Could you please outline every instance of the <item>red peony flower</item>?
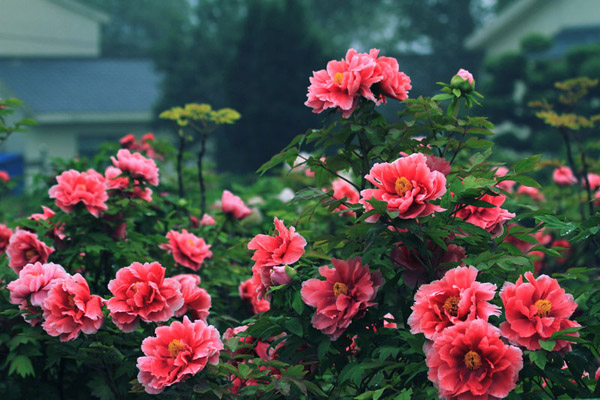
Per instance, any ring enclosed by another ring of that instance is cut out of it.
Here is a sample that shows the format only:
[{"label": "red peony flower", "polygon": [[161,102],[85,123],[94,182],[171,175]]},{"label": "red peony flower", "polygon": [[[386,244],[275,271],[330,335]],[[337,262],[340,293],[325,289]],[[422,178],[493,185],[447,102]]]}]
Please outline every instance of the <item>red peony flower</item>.
[{"label": "red peony flower", "polygon": [[428,377],[438,389],[440,398],[462,400],[495,400],[505,398],[516,386],[519,371],[523,368],[522,352],[519,348],[504,344],[500,338],[499,330],[484,320],[477,319],[467,322],[462,322],[443,331],[437,336],[432,345],[425,345],[426,363],[429,368]]},{"label": "red peony flower", "polygon": [[10,175],[5,171],[0,170],[0,181],[7,182],[11,181],[10,180]]},{"label": "red peony flower", "polygon": [[353,319],[362,318],[367,308],[376,304],[373,300],[375,299],[377,292],[384,282],[382,275],[379,270],[371,273],[367,265],[362,265],[360,258],[353,258],[345,261],[332,258],[333,268],[323,266],[319,268],[319,274],[327,279],[325,281],[313,279],[303,282],[301,292],[302,299],[307,305],[318,308],[312,318],[312,325],[327,335],[335,342],[351,323]]},{"label": "red peony flower", "polygon": [[189,313],[194,320],[200,319],[206,321],[209,314],[209,310],[211,306],[211,298],[205,289],[197,287],[201,281],[200,277],[198,275],[188,274],[182,274],[171,277],[180,283],[181,287],[181,292],[184,299],[184,304],[180,309],[175,312],[175,316],[179,317]]},{"label": "red peony flower", "polygon": [[24,230],[18,229],[10,238],[6,251],[9,261],[9,265],[18,275],[23,267],[28,264],[32,264],[38,262],[45,263],[50,255],[54,251],[54,247],[49,247],[43,242],[39,240],[37,234]]},{"label": "red peony flower", "polygon": [[125,332],[131,332],[137,328],[140,319],[146,322],[160,322],[165,321],[174,316],[176,311],[184,305],[184,299],[181,292],[181,287],[178,281],[172,278],[165,278],[165,269],[157,262],[143,264],[136,262],[117,271],[116,278],[109,282],[108,287],[114,297],[108,300],[107,305],[114,323]]},{"label": "red peony flower", "polygon": [[200,221],[200,225],[205,226],[215,225],[215,220],[209,215],[205,213]]},{"label": "red peony flower", "polygon": [[[446,177],[438,171],[431,171],[427,164],[427,157],[419,152],[408,156],[400,158],[392,163],[377,163],[371,168],[370,173],[364,177],[378,188],[374,189],[366,189],[360,192],[362,197],[359,202],[364,206],[366,211],[370,211],[374,207],[367,201],[373,198],[387,203],[387,207],[390,212],[399,211],[398,218],[410,219],[429,215],[436,211],[443,211],[441,207],[429,202],[440,198],[446,193]],[[365,220],[373,223],[379,219],[379,215],[372,215]]]},{"label": "red peony flower", "polygon": [[504,223],[509,220],[515,217],[515,214],[499,207],[504,203],[506,196],[502,195],[494,196],[488,194],[484,194],[480,200],[495,206],[491,208],[487,208],[469,205],[457,211],[456,216],[467,222],[479,227],[489,232],[492,237],[498,237],[504,232]]},{"label": "red peony flower", "polygon": [[4,253],[6,250],[9,244],[10,237],[12,236],[12,230],[7,227],[6,225],[2,224],[0,224],[0,254]]},{"label": "red peony flower", "polygon": [[[337,179],[332,182],[333,194],[334,199],[341,199],[346,198],[346,202],[352,204],[358,204],[359,202],[360,196],[357,190],[351,184],[346,181],[342,179]],[[349,208],[345,204],[341,204],[333,211],[343,211]],[[355,217],[356,213],[353,211],[347,211],[341,214],[347,216],[351,216]]]},{"label": "red peony flower", "polygon": [[259,285],[251,278],[241,283],[239,287],[239,291],[241,299],[249,302],[252,308],[252,312],[255,314],[268,311],[270,308],[270,302],[264,298],[258,299],[258,294],[257,290]]},{"label": "red peony flower", "polygon": [[[19,278],[9,283],[7,287],[10,293],[10,303],[20,306],[19,309],[27,309],[35,312],[39,311],[33,307],[40,307],[46,298],[53,283],[58,279],[66,278],[70,275],[64,270],[62,266],[52,263],[44,264],[38,262],[34,264],[28,264],[23,268],[19,274]],[[40,318],[27,319],[27,314],[23,314],[24,320],[33,326],[40,322]]]},{"label": "red peony flower", "polygon": [[407,320],[413,334],[423,333],[427,339],[433,339],[448,327],[455,325],[463,321],[471,321],[477,319],[487,320],[490,315],[500,315],[500,308],[487,302],[495,296],[496,285],[489,283],[483,283],[476,281],[478,270],[472,266],[458,267],[448,271],[442,279],[421,286],[415,295],[415,304],[411,307],[413,311]]},{"label": "red peony flower", "polygon": [[252,212],[243,202],[240,197],[233,195],[229,190],[224,190],[222,195],[221,204],[222,211],[226,214],[232,215],[235,218],[240,220],[245,218]]},{"label": "red peony flower", "polygon": [[388,313],[384,315],[384,320],[383,325],[385,328],[396,329],[397,329],[397,323],[392,321],[395,321],[395,319],[391,313]]},{"label": "red peony flower", "polygon": [[120,143],[121,147],[128,149],[132,149],[135,148],[136,144],[136,137],[132,134],[128,134],[126,135],[120,139]]},{"label": "red peony flower", "polygon": [[183,322],[175,321],[169,326],[162,326],[155,329],[156,336],[148,337],[142,342],[141,348],[145,355],[137,359],[138,375],[138,381],[144,386],[147,393],[154,394],[161,393],[166,387],[185,380],[201,371],[209,363],[214,365],[218,364],[220,351],[224,348],[217,329],[201,320],[191,321],[185,316]]},{"label": "red peony flower", "polygon": [[57,206],[67,213],[72,211],[75,205],[81,202],[93,216],[97,217],[108,208],[105,203],[108,199],[105,187],[105,179],[101,174],[91,169],[86,172],[80,172],[73,170],[64,171],[62,174],[56,177],[58,183],[50,188],[48,193],[50,198],[54,198]]},{"label": "red peony flower", "polygon": [[526,195],[530,197],[534,200],[540,202],[546,202],[545,197],[543,193],[538,189],[537,188],[523,185],[520,185],[516,193]]},{"label": "red peony flower", "polygon": [[162,244],[158,247],[165,250],[174,255],[172,256],[178,264],[198,272],[203,262],[206,258],[212,257],[211,246],[206,244],[204,239],[198,237],[184,229],[183,229],[181,233],[171,230],[166,236],[170,243]]},{"label": "red peony flower", "polygon": [[386,102],[386,97],[390,97],[400,101],[405,101],[408,97],[408,91],[412,88],[410,78],[404,73],[399,71],[399,64],[395,58],[387,57],[377,57],[380,50],[372,49],[369,54],[376,58],[376,72],[384,76],[381,81],[375,85],[380,95],[379,100],[384,103]]},{"label": "red peony flower", "polygon": [[76,339],[81,331],[87,334],[95,333],[103,325],[104,317],[101,309],[103,301],[99,296],[90,294],[90,289],[84,277],[78,274],[55,281],[42,304],[44,322],[42,326],[47,333],[52,336],[59,336],[62,342]]},{"label": "red peony flower", "polygon": [[564,166],[557,168],[553,171],[553,178],[554,182],[561,186],[565,186],[572,185],[578,182],[570,167]]},{"label": "red peony flower", "polygon": [[153,160],[145,157],[139,153],[132,153],[127,149],[120,149],[117,154],[117,158],[111,157],[111,159],[115,167],[128,174],[136,178],[142,179],[154,186],[158,185],[159,181],[159,172],[158,168]]},{"label": "red peony flower", "polygon": [[593,173],[588,173],[587,177],[591,190],[595,190],[599,188],[600,188],[600,175]]},{"label": "red peony flower", "polygon": [[[410,249],[398,242],[398,246],[391,251],[391,257],[394,265],[404,268],[402,276],[403,282],[410,287],[414,288],[424,283],[429,281],[428,273],[423,263],[425,259],[416,249]],[[431,253],[430,257],[436,278],[440,279],[451,266],[443,264],[454,263],[464,266],[463,259],[467,256],[464,248],[448,243],[446,251],[432,242],[429,242],[427,247]]]},{"label": "red peony flower", "polygon": [[[530,350],[541,349],[539,341],[549,339],[554,332],[580,326],[577,322],[568,319],[573,313],[577,307],[572,295],[565,293],[564,289],[560,288],[558,281],[546,275],[540,275],[536,280],[531,272],[525,272],[525,283],[521,275],[515,284],[509,282],[505,283],[500,293],[505,309],[506,321],[499,326],[503,334],[511,343],[525,347]],[[570,351],[571,347],[570,342],[562,340],[557,340],[553,351],[565,350]],[[579,336],[577,332],[568,335]]]},{"label": "red peony flower", "polygon": [[256,251],[252,257],[256,264],[252,267],[253,275],[253,279],[258,289],[259,298],[263,297],[270,286],[272,286],[271,277],[271,267],[295,263],[304,253],[304,248],[306,245],[306,240],[296,232],[294,227],[287,229],[282,221],[275,217],[274,222],[277,232],[277,236],[271,236],[260,234],[254,237],[248,244],[248,249]]}]

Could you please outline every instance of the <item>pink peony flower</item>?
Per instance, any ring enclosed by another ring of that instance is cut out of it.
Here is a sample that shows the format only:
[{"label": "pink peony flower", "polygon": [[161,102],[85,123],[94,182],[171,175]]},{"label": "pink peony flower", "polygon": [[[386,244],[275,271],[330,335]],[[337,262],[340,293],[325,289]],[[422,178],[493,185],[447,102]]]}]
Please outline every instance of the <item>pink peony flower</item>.
[{"label": "pink peony flower", "polygon": [[391,257],[394,265],[403,268],[402,278],[404,283],[410,287],[414,288],[430,280],[428,274],[427,270],[423,264],[424,260],[431,259],[434,275],[439,280],[450,267],[449,263],[459,264],[464,267],[463,259],[467,256],[464,248],[448,243],[446,251],[432,242],[429,242],[427,247],[431,253],[431,257],[425,258],[415,249],[410,249],[398,242],[398,246],[391,251]]},{"label": "pink peony flower", "polygon": [[120,139],[120,143],[121,147],[128,149],[133,149],[136,145],[136,137],[132,134],[128,134],[126,135]]},{"label": "pink peony flower", "polygon": [[381,271],[370,272],[368,265],[362,265],[360,258],[353,258],[345,261],[332,258],[333,268],[323,266],[319,268],[319,274],[327,279],[325,281],[314,278],[302,283],[301,298],[307,305],[318,308],[312,318],[312,325],[325,334],[333,341],[337,340],[351,323],[353,319],[361,318],[365,313],[368,307],[376,305],[374,301],[377,292],[384,282]]},{"label": "pink peony flower", "polygon": [[[504,180],[497,183],[496,186],[501,189],[504,190],[509,193],[513,193],[516,182],[511,180]],[[495,176],[499,177],[503,177],[509,172],[508,168],[501,166],[495,170]]]},{"label": "pink peony flower", "polygon": [[432,172],[437,171],[441,173],[446,177],[451,171],[451,166],[449,162],[444,158],[435,156],[431,154],[425,154],[426,162],[428,167]]},{"label": "pink peony flower", "polygon": [[252,212],[243,202],[240,197],[233,195],[229,190],[224,190],[222,195],[221,204],[222,211],[226,214],[232,215],[235,218],[240,220],[245,218]]},{"label": "pink peony flower", "polygon": [[11,181],[10,180],[10,176],[6,171],[0,170],[0,181],[7,182]]},{"label": "pink peony flower", "polygon": [[44,264],[38,262],[34,264],[28,264],[23,268],[19,274],[19,278],[9,283],[7,287],[10,293],[10,303],[18,305],[21,310],[30,310],[32,313],[23,314],[23,319],[34,327],[40,320],[39,318],[28,319],[27,316],[39,311],[36,307],[40,307],[47,296],[52,284],[58,279],[66,278],[69,274],[59,265],[51,263]]},{"label": "pink peony flower", "polygon": [[570,167],[564,166],[555,169],[553,173],[553,178],[554,182],[561,186],[565,186],[572,185],[578,182]]},{"label": "pink peony flower", "polygon": [[516,386],[519,372],[523,366],[522,352],[519,348],[504,344],[501,339],[499,330],[484,320],[477,319],[469,322],[462,322],[441,332],[434,341],[432,345],[425,346],[426,358],[426,363],[429,368],[428,377],[438,389],[440,398],[462,400],[495,400],[505,398]]},{"label": "pink peony flower", "polygon": [[[427,160],[424,154],[415,153],[406,157],[400,158],[392,163],[378,163],[373,166],[369,174],[364,177],[378,188],[374,189],[366,189],[360,192],[362,197],[359,202],[364,206],[366,211],[370,211],[374,207],[367,201],[373,198],[387,203],[387,207],[390,212],[399,211],[398,217],[404,219],[410,219],[429,215],[436,211],[443,211],[441,207],[429,202],[440,198],[446,193],[446,177],[438,171],[431,171],[427,165]],[[379,219],[379,215],[372,215],[365,220],[373,223]]]},{"label": "pink peony flower", "polygon": [[306,240],[296,232],[294,227],[286,228],[282,221],[275,217],[274,224],[277,231],[277,236],[271,236],[260,234],[254,237],[248,244],[248,250],[257,250],[252,257],[256,264],[252,267],[253,275],[253,279],[257,287],[259,298],[263,297],[270,286],[272,286],[271,277],[271,267],[295,263],[304,253],[304,248],[306,245]]},{"label": "pink peony flower", "polygon": [[185,316],[183,322],[175,321],[169,326],[162,326],[155,329],[155,336],[145,338],[141,346],[144,356],[137,358],[138,380],[144,387],[147,393],[157,394],[175,383],[183,381],[196,374],[206,367],[207,363],[218,364],[220,351],[224,348],[217,329],[201,320],[191,321]]},{"label": "pink peony flower", "polygon": [[200,221],[196,216],[192,215],[190,215],[189,218],[190,224],[192,228],[199,228],[200,226]]},{"label": "pink peony flower", "polygon": [[205,213],[200,221],[200,225],[205,226],[215,225],[216,222],[215,221],[211,216]]},{"label": "pink peony flower", "polygon": [[379,50],[373,49],[368,53],[376,59],[376,73],[384,75],[382,79],[376,86],[377,90],[380,94],[379,100],[385,103],[386,101],[386,97],[390,97],[400,101],[405,101],[408,97],[408,91],[412,88],[410,78],[404,73],[399,71],[399,64],[395,58],[387,57],[377,57]]},{"label": "pink peony flower", "polygon": [[181,292],[181,286],[178,281],[172,278],[165,278],[165,269],[157,262],[143,264],[135,262],[117,271],[116,278],[109,282],[108,287],[114,297],[108,300],[107,305],[114,323],[124,332],[131,332],[137,328],[140,319],[146,322],[163,322],[174,316],[176,311],[184,305],[185,301]]},{"label": "pink peony flower", "polygon": [[[567,328],[580,326],[577,322],[568,319],[573,313],[577,307],[572,295],[565,293],[564,289],[560,288],[558,281],[546,275],[540,275],[536,280],[531,272],[525,272],[525,282],[521,275],[515,284],[509,282],[505,283],[500,293],[505,309],[506,321],[500,325],[501,333],[513,344],[523,346],[530,350],[540,349],[539,340],[546,340],[551,337],[553,333]],[[562,340],[557,340],[553,351],[565,350],[570,351],[571,347],[570,342]],[[568,335],[579,336],[577,332]]]},{"label": "pink peony flower", "polygon": [[108,199],[105,187],[105,179],[101,174],[91,169],[86,172],[80,172],[73,170],[64,171],[62,174],[56,177],[57,183],[49,189],[49,194],[50,198],[54,198],[57,206],[67,213],[72,211],[75,205],[81,202],[93,216],[97,217],[108,208],[105,203]]},{"label": "pink peony flower", "polygon": [[50,255],[54,251],[54,247],[49,247],[43,242],[39,240],[37,234],[24,230],[18,229],[10,238],[6,252],[9,259],[9,265],[18,275],[23,267],[28,264],[32,264],[38,262],[45,263]]},{"label": "pink peony flower", "polygon": [[0,254],[4,253],[6,250],[9,244],[10,237],[12,236],[12,230],[7,227],[6,225],[2,224],[0,224]]},{"label": "pink peony flower", "polygon": [[541,202],[546,202],[545,197],[543,193],[538,189],[537,188],[523,185],[520,185],[516,193],[526,195],[532,198],[533,200]]},{"label": "pink peony flower", "polygon": [[587,177],[591,190],[595,190],[599,188],[600,188],[600,175],[592,173],[588,173]]},{"label": "pink peony flower", "polygon": [[44,322],[41,327],[51,336],[59,336],[62,342],[76,339],[81,331],[87,334],[92,334],[98,331],[103,324],[104,318],[102,307],[103,300],[98,295],[91,295],[89,287],[84,277],[79,274],[55,280],[42,304]]},{"label": "pink peony flower", "polygon": [[270,302],[263,298],[259,300],[257,290],[259,285],[251,278],[241,283],[239,287],[239,291],[241,299],[250,303],[253,313],[255,314],[268,311],[270,308]]},{"label": "pink peony flower", "polygon": [[488,194],[484,194],[480,200],[489,203],[495,207],[487,208],[469,205],[456,212],[456,216],[460,218],[464,221],[479,227],[489,232],[492,237],[498,237],[504,232],[504,223],[509,220],[515,217],[515,214],[499,207],[504,203],[506,196],[502,195],[494,196]]},{"label": "pink peony flower", "polygon": [[154,186],[158,185],[159,181],[159,171],[154,160],[145,157],[139,153],[132,153],[127,149],[120,149],[117,154],[117,158],[111,157],[111,159],[115,167],[128,174],[136,178],[142,179]]},{"label": "pink peony flower", "polygon": [[474,81],[473,75],[467,70],[461,68],[456,74],[456,75],[460,76],[463,80],[467,81],[472,85]]},{"label": "pink peony flower", "polygon": [[203,262],[207,258],[212,257],[212,253],[210,250],[211,245],[207,245],[203,239],[198,237],[184,229],[183,229],[181,233],[173,230],[167,233],[166,238],[169,239],[169,243],[159,245],[159,248],[166,250],[173,255],[173,257],[177,263],[198,272]]},{"label": "pink peony flower", "polygon": [[211,304],[211,298],[205,289],[197,287],[201,281],[199,275],[187,274],[174,275],[173,278],[179,282],[181,286],[181,290],[184,300],[184,304],[180,309],[176,311],[175,316],[179,317],[189,313],[194,320],[200,319],[206,322]]},{"label": "pink peony flower", "polygon": [[385,328],[396,329],[398,328],[396,322],[391,322],[394,321],[395,321],[395,319],[391,313],[388,313],[384,315],[384,321],[383,325]]},{"label": "pink peony flower", "polygon": [[[336,199],[340,199],[347,198],[346,202],[352,204],[358,204],[360,197],[358,192],[351,184],[346,181],[342,179],[337,179],[332,182],[333,192],[333,197]],[[341,204],[333,211],[342,211],[348,209],[348,206]],[[353,211],[346,211],[341,215],[348,216],[356,216],[356,213]]]},{"label": "pink peony flower", "polygon": [[276,266],[271,269],[270,278],[273,285],[286,285],[290,283],[293,278],[287,274],[286,270],[286,266]]},{"label": "pink peony flower", "polygon": [[458,267],[448,271],[442,279],[421,286],[415,295],[415,304],[411,307],[413,311],[407,320],[413,334],[423,333],[427,339],[434,339],[446,328],[457,324],[463,321],[472,321],[476,319],[487,321],[490,315],[500,315],[500,308],[489,303],[495,295],[496,285],[489,283],[481,283],[475,280],[479,271],[473,266]]}]

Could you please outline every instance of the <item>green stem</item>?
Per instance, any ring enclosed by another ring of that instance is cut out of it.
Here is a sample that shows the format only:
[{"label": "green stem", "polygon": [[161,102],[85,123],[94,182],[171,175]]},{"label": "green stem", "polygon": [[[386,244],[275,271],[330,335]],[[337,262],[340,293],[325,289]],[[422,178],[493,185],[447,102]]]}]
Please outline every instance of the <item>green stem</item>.
[{"label": "green stem", "polygon": [[183,157],[185,145],[185,137],[183,131],[179,129],[179,138],[180,136],[177,158],[177,164],[178,186],[178,193],[180,198],[184,198],[185,194],[184,190],[183,173]]},{"label": "green stem", "polygon": [[206,143],[207,135],[202,133],[201,138],[201,143],[200,150],[197,157],[198,175],[199,184],[200,188],[201,200],[201,215],[204,215],[206,208],[206,196],[205,185],[203,175],[203,158],[205,154],[206,147]]}]

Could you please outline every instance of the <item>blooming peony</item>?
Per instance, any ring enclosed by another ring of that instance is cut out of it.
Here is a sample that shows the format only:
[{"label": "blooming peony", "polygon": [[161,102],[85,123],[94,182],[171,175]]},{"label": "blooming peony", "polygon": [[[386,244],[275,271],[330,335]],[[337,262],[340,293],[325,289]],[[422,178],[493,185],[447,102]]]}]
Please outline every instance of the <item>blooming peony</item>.
[{"label": "blooming peony", "polygon": [[39,240],[37,234],[24,230],[18,229],[10,238],[6,252],[9,259],[9,266],[18,274],[25,265],[38,262],[45,263],[50,255],[54,251],[54,247],[49,247],[43,242]]},{"label": "blooming peony", "polygon": [[458,267],[448,271],[442,279],[421,286],[415,295],[415,304],[411,307],[413,311],[407,320],[413,334],[423,333],[427,339],[433,339],[448,327],[464,321],[471,321],[477,319],[487,320],[490,315],[500,315],[500,308],[487,302],[495,296],[496,285],[489,283],[481,283],[475,280],[479,271],[473,266],[467,267]]},{"label": "blooming peony", "polygon": [[104,316],[101,309],[103,301],[99,296],[90,294],[90,289],[84,277],[79,274],[75,274],[55,281],[42,304],[44,322],[42,326],[47,333],[52,336],[59,336],[62,342],[76,339],[81,331],[87,334],[97,333],[104,321]]},{"label": "blooming peony", "polygon": [[115,167],[128,174],[136,178],[142,179],[154,186],[158,185],[159,181],[159,171],[154,160],[145,157],[139,153],[132,153],[127,149],[120,149],[117,153],[117,158],[113,157],[111,159]]},{"label": "blooming peony", "polygon": [[495,207],[487,208],[469,205],[457,211],[455,215],[464,221],[479,227],[489,232],[492,237],[498,237],[504,232],[504,223],[509,220],[515,217],[515,214],[508,211],[500,207],[504,202],[506,198],[504,195],[493,196],[485,193],[480,200],[489,203]]},{"label": "blooming peony", "polygon": [[[502,333],[511,343],[523,346],[530,350],[540,349],[539,341],[549,339],[554,332],[580,326],[577,322],[568,319],[573,313],[577,307],[572,295],[565,293],[564,289],[560,288],[558,281],[546,275],[541,275],[536,280],[531,272],[525,272],[525,282],[521,275],[515,284],[509,282],[505,283],[500,293],[505,308],[506,320],[500,326]],[[565,350],[570,351],[571,347],[570,342],[562,340],[557,340],[553,351]],[[578,336],[577,332],[568,335]]]},{"label": "blooming peony", "polygon": [[252,212],[243,202],[240,197],[233,195],[229,190],[224,190],[222,196],[221,203],[222,211],[226,214],[232,215],[235,218],[240,220],[245,218]]},{"label": "blooming peony", "polygon": [[79,172],[71,169],[62,173],[56,177],[57,183],[49,189],[49,194],[50,198],[54,198],[57,206],[66,212],[71,212],[76,205],[81,202],[91,214],[97,217],[107,209],[105,202],[109,199],[105,187],[105,180],[104,176],[91,169],[86,172]]},{"label": "blooming peony", "polygon": [[175,321],[169,326],[162,326],[155,329],[155,336],[145,338],[141,346],[144,356],[137,358],[138,376],[138,381],[144,386],[147,393],[154,394],[161,393],[166,387],[185,380],[201,371],[209,363],[216,365],[219,361],[219,354],[223,347],[219,332],[212,325],[208,325],[202,320],[191,321],[185,316],[183,322]]},{"label": "blooming peony", "polygon": [[[338,200],[341,199],[346,198],[346,202],[352,204],[356,204],[359,202],[360,196],[357,190],[351,184],[346,181],[342,179],[337,179],[332,182],[333,193],[333,197]],[[345,204],[341,204],[333,211],[341,211],[349,209]],[[353,211],[347,211],[341,214],[347,216],[356,216],[356,213]]]},{"label": "blooming peony", "polygon": [[600,175],[593,173],[588,173],[587,177],[591,190],[595,190],[599,188],[600,188]]},{"label": "blooming peony", "polygon": [[215,225],[216,222],[215,222],[214,218],[210,216],[211,215],[205,213],[200,221],[200,225],[205,226]]},{"label": "blooming peony", "polygon": [[379,289],[383,285],[384,281],[380,271],[371,272],[367,265],[362,265],[360,258],[353,258],[345,261],[332,258],[333,268],[323,266],[319,268],[319,274],[327,279],[325,281],[314,278],[302,283],[301,298],[307,305],[318,308],[312,318],[312,325],[327,335],[332,340],[337,340],[354,319],[362,318],[367,308],[376,304],[374,300]]},{"label": "blooming peony", "polygon": [[137,328],[140,319],[146,322],[160,322],[165,321],[174,316],[176,311],[184,305],[185,301],[182,295],[180,282],[172,278],[165,278],[165,269],[157,262],[143,264],[135,262],[117,271],[116,278],[109,282],[108,287],[114,297],[108,300],[107,305],[114,323],[125,332],[131,332]]},{"label": "blooming peony", "polygon": [[561,186],[565,186],[572,185],[578,182],[570,167],[564,166],[557,168],[553,171],[553,178],[554,182]]},{"label": "blooming peony", "polygon": [[256,251],[252,257],[256,264],[252,267],[253,275],[253,279],[258,288],[259,297],[263,297],[270,286],[272,286],[271,277],[271,273],[272,267],[295,263],[304,253],[304,248],[306,245],[306,240],[296,232],[294,227],[286,228],[282,221],[275,217],[274,224],[277,231],[277,236],[271,236],[260,234],[254,237],[248,244],[248,249]]},{"label": "blooming peony", "polygon": [[184,304],[180,309],[176,311],[175,316],[178,317],[189,313],[194,320],[200,319],[206,321],[209,314],[209,310],[211,306],[211,297],[205,289],[197,287],[201,281],[199,275],[187,274],[181,274],[171,277],[180,283],[181,287],[181,292],[184,299]]},{"label": "blooming peony", "polygon": [[432,345],[425,345],[426,363],[429,368],[428,377],[438,389],[440,398],[462,400],[495,400],[505,398],[516,386],[519,372],[523,366],[522,352],[519,348],[504,344],[501,339],[499,330],[484,320],[478,319],[468,322],[462,322],[443,331],[437,336]]},{"label": "blooming peony", "polygon": [[204,260],[208,258],[212,257],[211,246],[206,244],[204,239],[198,237],[184,229],[183,229],[181,233],[171,230],[166,236],[170,243],[162,244],[159,247],[173,254],[175,261],[179,264],[195,271],[199,270]]},{"label": "blooming peony", "polygon": [[[446,193],[446,178],[440,171],[431,171],[427,164],[427,157],[419,152],[408,156],[400,158],[392,163],[376,163],[365,177],[368,181],[375,185],[377,189],[366,189],[361,191],[361,198],[359,202],[364,206],[366,211],[370,211],[374,207],[367,201],[373,198],[387,203],[387,209],[391,212],[398,211],[398,218],[410,219],[429,215],[436,211],[443,211],[440,207],[429,202],[440,198]],[[372,215],[365,220],[369,222],[376,222],[380,215]]]},{"label": "blooming peony", "polygon": [[10,238],[12,235],[12,230],[7,227],[6,225],[2,224],[0,224],[0,254],[4,253],[6,250],[8,246]]},{"label": "blooming peony", "polygon": [[268,311],[270,308],[270,302],[264,298],[258,299],[258,295],[257,290],[260,285],[251,278],[247,280],[242,282],[239,287],[239,291],[241,299],[249,302],[252,308],[252,312],[255,314]]},{"label": "blooming peony", "polygon": [[[37,262],[34,264],[28,264],[19,272],[19,278],[9,283],[7,287],[10,293],[10,303],[20,306],[20,309],[32,309],[32,311],[38,311],[31,306],[40,307],[46,298],[53,283],[58,279],[66,278],[69,274],[64,270],[62,266],[52,263],[44,264]],[[26,315],[28,314],[23,314],[24,319],[33,326],[37,324],[40,320],[36,318],[27,320]]]}]

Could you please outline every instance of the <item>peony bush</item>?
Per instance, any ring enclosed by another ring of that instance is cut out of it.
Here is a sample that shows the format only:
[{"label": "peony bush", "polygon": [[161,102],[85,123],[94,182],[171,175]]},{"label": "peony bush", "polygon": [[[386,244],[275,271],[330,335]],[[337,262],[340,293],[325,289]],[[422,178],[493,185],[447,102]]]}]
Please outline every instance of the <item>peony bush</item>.
[{"label": "peony bush", "polygon": [[[300,135],[260,168],[256,182],[245,182],[213,172],[204,158],[206,140],[220,125],[234,123],[241,115],[230,109],[214,110],[207,104],[189,104],[162,112],[161,117],[172,122],[178,143],[128,133],[117,143],[108,143],[94,159],[56,161],[52,175],[45,181],[39,203],[28,216],[0,209],[0,318],[1,392],[6,400],[31,397],[116,399],[161,397],[193,399],[261,398],[328,399],[546,399],[599,397],[600,289],[598,278],[599,190],[600,163],[575,131],[596,126],[599,118],[581,116],[589,125],[573,125],[573,118],[548,109],[537,116],[564,133],[567,163],[534,155],[515,162],[495,158],[492,121],[474,115],[483,101],[472,74],[461,68],[434,98],[409,98],[411,83],[394,58],[349,49],[345,57],[312,74],[305,105],[324,116],[323,125]],[[595,82],[580,80],[557,86],[571,113],[584,99],[580,86]],[[377,110],[385,102],[401,103],[396,120],[388,122]],[[185,163],[187,145],[199,145],[195,165]],[[17,101],[0,108],[1,116],[14,111]]]}]

